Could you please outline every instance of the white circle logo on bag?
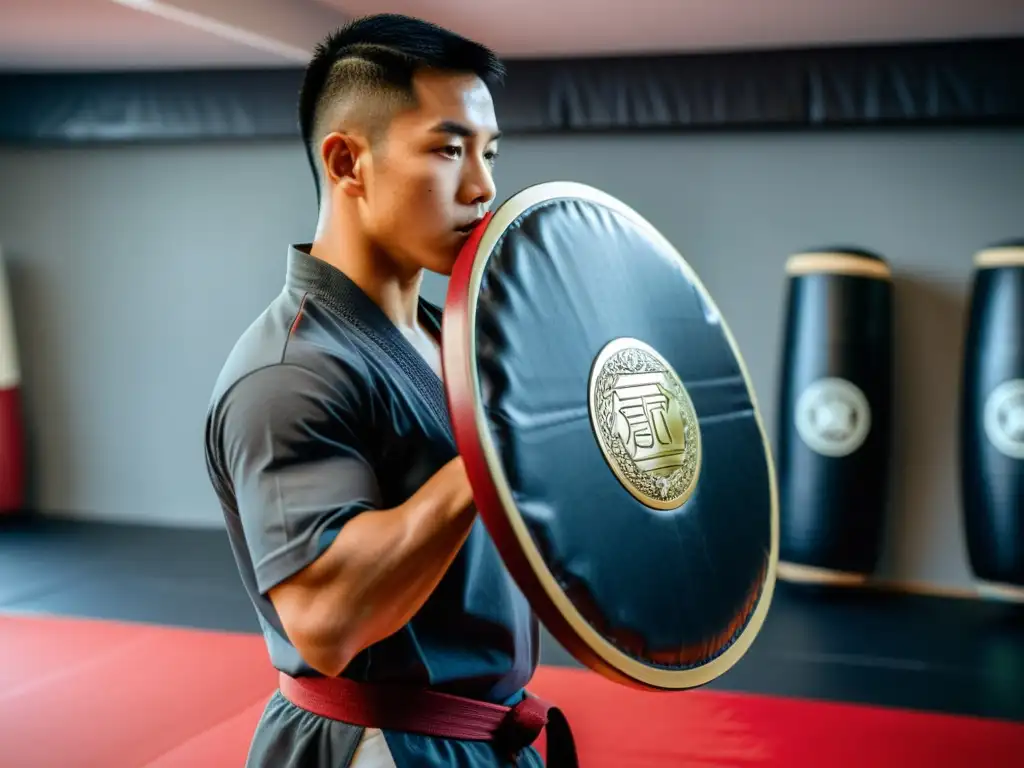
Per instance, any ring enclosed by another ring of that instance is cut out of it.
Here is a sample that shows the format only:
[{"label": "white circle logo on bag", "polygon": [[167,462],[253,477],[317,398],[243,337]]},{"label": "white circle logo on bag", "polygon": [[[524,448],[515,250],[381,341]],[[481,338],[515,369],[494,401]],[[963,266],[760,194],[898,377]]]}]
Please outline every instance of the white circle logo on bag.
[{"label": "white circle logo on bag", "polygon": [[796,407],[795,424],[801,438],[814,452],[831,457],[841,457],[851,454],[863,444],[870,430],[870,407],[866,397],[860,388],[845,379],[837,378],[825,378],[817,381],[808,386],[799,397]]},{"label": "white circle logo on bag", "polygon": [[991,392],[985,404],[983,420],[986,435],[993,445],[1002,453],[1012,458],[1024,460],[1024,379],[1014,379],[1002,383]]}]

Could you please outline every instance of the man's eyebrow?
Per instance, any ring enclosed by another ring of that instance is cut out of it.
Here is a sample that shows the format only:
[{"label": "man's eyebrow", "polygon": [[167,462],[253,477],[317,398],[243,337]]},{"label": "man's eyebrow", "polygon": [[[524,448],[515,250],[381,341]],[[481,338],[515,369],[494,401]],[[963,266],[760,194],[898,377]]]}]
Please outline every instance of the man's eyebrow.
[{"label": "man's eyebrow", "polygon": [[[459,136],[465,138],[473,138],[477,133],[469,127],[455,121],[443,121],[431,128],[432,132],[443,133]],[[490,135],[489,141],[495,141],[501,138],[502,133],[499,131]]]}]

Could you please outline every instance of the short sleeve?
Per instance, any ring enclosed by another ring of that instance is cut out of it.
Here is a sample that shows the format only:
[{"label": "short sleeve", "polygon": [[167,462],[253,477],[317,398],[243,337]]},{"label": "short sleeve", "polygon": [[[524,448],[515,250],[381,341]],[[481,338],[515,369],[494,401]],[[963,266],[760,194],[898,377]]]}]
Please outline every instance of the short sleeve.
[{"label": "short sleeve", "polygon": [[368,456],[363,422],[367,409],[352,381],[327,379],[298,365],[278,364],[249,373],[222,398],[216,419],[224,469],[233,487],[241,525],[253,564],[257,586],[262,594],[310,564],[330,545],[343,525],[357,514],[380,506],[379,486]]}]

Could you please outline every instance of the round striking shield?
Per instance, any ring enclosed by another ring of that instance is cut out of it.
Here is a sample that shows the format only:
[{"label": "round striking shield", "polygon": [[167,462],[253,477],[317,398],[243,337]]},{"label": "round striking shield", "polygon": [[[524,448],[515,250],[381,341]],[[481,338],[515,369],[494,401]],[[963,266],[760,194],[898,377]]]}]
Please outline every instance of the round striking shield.
[{"label": "round striking shield", "polygon": [[443,330],[444,370],[454,434],[470,478],[476,506],[511,574],[548,630],[579,661],[617,682],[653,689],[682,689],[702,685],[720,676],[744,656],[764,621],[774,588],[778,551],[778,509],[774,467],[752,385],[737,345],[712,299],[690,266],[646,220],[617,199],[582,184],[555,182],[533,186],[512,197],[482,223],[462,251],[450,279]]}]

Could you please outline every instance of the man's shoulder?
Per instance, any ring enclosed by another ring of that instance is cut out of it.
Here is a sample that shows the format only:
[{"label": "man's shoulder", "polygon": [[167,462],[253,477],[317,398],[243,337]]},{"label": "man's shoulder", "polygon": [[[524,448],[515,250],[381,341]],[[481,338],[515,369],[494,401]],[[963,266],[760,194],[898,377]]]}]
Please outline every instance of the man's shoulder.
[{"label": "man's shoulder", "polygon": [[312,390],[322,397],[350,394],[364,387],[368,374],[365,351],[345,323],[322,317],[314,303],[305,296],[282,293],[242,333],[229,352],[215,384],[210,406],[213,410],[228,397],[238,397],[242,391],[253,397],[260,397],[267,391],[282,387],[297,397],[308,396]]}]

